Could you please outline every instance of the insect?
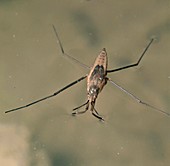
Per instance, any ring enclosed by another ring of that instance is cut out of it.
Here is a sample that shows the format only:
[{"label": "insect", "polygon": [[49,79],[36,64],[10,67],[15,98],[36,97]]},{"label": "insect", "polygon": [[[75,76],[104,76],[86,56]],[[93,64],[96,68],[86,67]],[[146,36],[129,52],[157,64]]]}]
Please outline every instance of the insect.
[{"label": "insect", "polygon": [[[57,95],[67,89],[80,82],[86,78],[87,80],[87,101],[83,104],[73,109],[72,115],[82,114],[86,112],[89,108],[90,106],[90,110],[92,114],[92,115],[99,119],[99,120],[104,121],[104,118],[100,115],[99,114],[95,108],[95,103],[97,98],[99,94],[102,90],[105,85],[109,82],[113,85],[120,89],[120,90],[124,92],[132,98],[139,103],[149,107],[156,111],[157,111],[164,114],[165,115],[170,116],[170,113],[166,112],[163,110],[157,108],[145,102],[134,95],[109,78],[108,76],[107,78],[107,74],[134,67],[139,65],[139,64],[150,46],[154,40],[153,37],[140,56],[137,62],[135,63],[118,68],[110,70],[107,69],[108,64],[108,60],[107,53],[105,48],[103,48],[97,57],[92,67],[90,67],[79,61],[73,57],[68,54],[66,54],[63,47],[60,39],[56,30],[55,26],[53,24],[53,29],[57,39],[57,42],[59,45],[63,56],[65,56],[83,67],[88,69],[90,70],[89,74],[86,75],[72,82],[61,89],[50,95],[32,102],[23,106],[22,106],[12,109],[5,111],[5,113],[7,113],[19,110],[30,106],[38,103],[45,100],[53,97]],[[79,111],[79,109],[84,106],[86,107],[83,111]]]}]

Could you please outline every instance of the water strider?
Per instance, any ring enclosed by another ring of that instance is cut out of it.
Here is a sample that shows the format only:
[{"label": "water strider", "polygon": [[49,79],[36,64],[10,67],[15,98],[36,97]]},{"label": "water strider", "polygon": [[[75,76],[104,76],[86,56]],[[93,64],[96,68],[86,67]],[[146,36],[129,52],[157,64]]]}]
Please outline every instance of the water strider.
[{"label": "water strider", "polygon": [[[89,74],[85,75],[69,84],[64,87],[56,92],[50,95],[32,102],[26,105],[12,109],[5,111],[5,113],[7,113],[19,110],[28,107],[37,103],[55,96],[72,86],[83,80],[87,77],[87,101],[83,104],[73,109],[72,115],[80,114],[84,113],[88,110],[90,105],[90,110],[93,116],[94,116],[100,120],[104,121],[103,117],[99,115],[99,114],[95,108],[95,103],[99,93],[100,93],[105,85],[109,82],[124,92],[132,98],[139,103],[147,106],[152,108],[154,110],[164,114],[170,117],[170,113],[166,112],[151,105],[145,102],[134,95],[116,83],[108,77],[107,76],[108,73],[111,73],[133,67],[138,66],[145,54],[148,49],[154,40],[153,38],[151,39],[149,43],[144,50],[136,63],[134,63],[118,68],[110,70],[107,69],[108,64],[108,60],[107,53],[105,48],[103,48],[97,57],[92,67],[90,67],[79,61],[73,57],[68,54],[65,53],[57,32],[55,27],[53,24],[53,28],[57,39],[57,41],[60,47],[62,54],[63,55],[82,66],[82,67],[86,68],[90,70]],[[84,111],[79,111],[79,108],[83,107],[84,105],[85,107]]]}]

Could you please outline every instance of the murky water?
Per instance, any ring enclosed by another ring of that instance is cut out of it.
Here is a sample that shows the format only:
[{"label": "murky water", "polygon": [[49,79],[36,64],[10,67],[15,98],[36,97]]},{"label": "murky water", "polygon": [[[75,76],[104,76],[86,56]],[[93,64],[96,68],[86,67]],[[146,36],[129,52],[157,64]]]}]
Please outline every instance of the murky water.
[{"label": "murky water", "polygon": [[111,84],[107,84],[97,101],[96,108],[100,114],[104,116],[106,123],[101,123],[89,113],[74,117],[70,115],[72,109],[86,101],[86,81],[81,82],[54,98],[17,112],[9,114],[4,114],[5,110],[20,106],[50,94],[86,74],[87,70],[62,57],[60,49],[57,44],[55,35],[52,28],[53,23],[56,27],[64,48],[67,53],[88,65],[92,65],[95,58],[102,48],[106,47],[109,59],[109,69],[118,67],[135,62],[153,35],[157,39],[146,54],[140,65],[136,68],[110,74],[109,77],[134,94],[145,101],[160,108],[170,112],[170,55],[169,41],[170,23],[170,1],[136,1],[130,0],[125,2],[97,0],[79,0],[69,1],[65,0],[33,1],[8,0],[0,2],[0,96],[0,108],[1,112],[0,121],[0,163],[4,166],[17,166],[21,165],[28,166],[56,166],[60,165],[65,166],[101,166],[105,165],[110,166],[114,165],[121,166],[141,166],[145,165],[168,166],[170,161],[170,118],[156,112],[149,108],[139,104]]}]

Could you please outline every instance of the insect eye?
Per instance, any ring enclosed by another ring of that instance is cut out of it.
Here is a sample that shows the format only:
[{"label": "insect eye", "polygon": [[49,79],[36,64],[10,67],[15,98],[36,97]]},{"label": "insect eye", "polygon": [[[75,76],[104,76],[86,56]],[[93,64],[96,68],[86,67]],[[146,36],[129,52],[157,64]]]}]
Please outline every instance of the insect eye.
[{"label": "insect eye", "polygon": [[90,94],[93,94],[95,91],[95,89],[93,88],[90,89]]},{"label": "insect eye", "polygon": [[88,93],[93,95],[94,94],[98,94],[98,88],[96,88],[92,87],[89,91],[90,92]]}]

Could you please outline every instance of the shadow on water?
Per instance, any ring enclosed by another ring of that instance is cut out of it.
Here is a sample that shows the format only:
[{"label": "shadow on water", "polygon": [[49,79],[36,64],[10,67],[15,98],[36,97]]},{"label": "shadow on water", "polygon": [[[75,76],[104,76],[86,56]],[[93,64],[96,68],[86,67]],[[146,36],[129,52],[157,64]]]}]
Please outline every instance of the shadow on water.
[{"label": "shadow on water", "polygon": [[72,12],[72,16],[74,19],[76,26],[83,37],[87,39],[85,40],[88,40],[88,45],[91,46],[91,45],[95,46],[100,44],[101,42],[100,34],[99,34],[97,25],[94,23],[93,19],[90,18],[88,14],[82,11],[79,10],[77,11]]},{"label": "shadow on water", "polygon": [[156,38],[157,43],[161,38],[161,36],[165,35],[170,32],[170,18],[169,18],[160,24],[156,25],[149,31],[147,35],[150,40],[151,35],[152,36],[155,36]]},{"label": "shadow on water", "polygon": [[58,166],[56,165],[67,166],[71,166],[69,165],[77,166],[79,165],[76,160],[76,157],[71,154],[67,152],[62,152],[64,153],[59,152],[57,153],[52,154],[51,161],[52,162],[52,166]]},{"label": "shadow on water", "polygon": [[[7,4],[8,5],[12,3],[17,1],[15,0],[0,0],[0,4],[3,5],[4,5],[4,8]],[[21,0],[17,0],[19,1]]]}]

